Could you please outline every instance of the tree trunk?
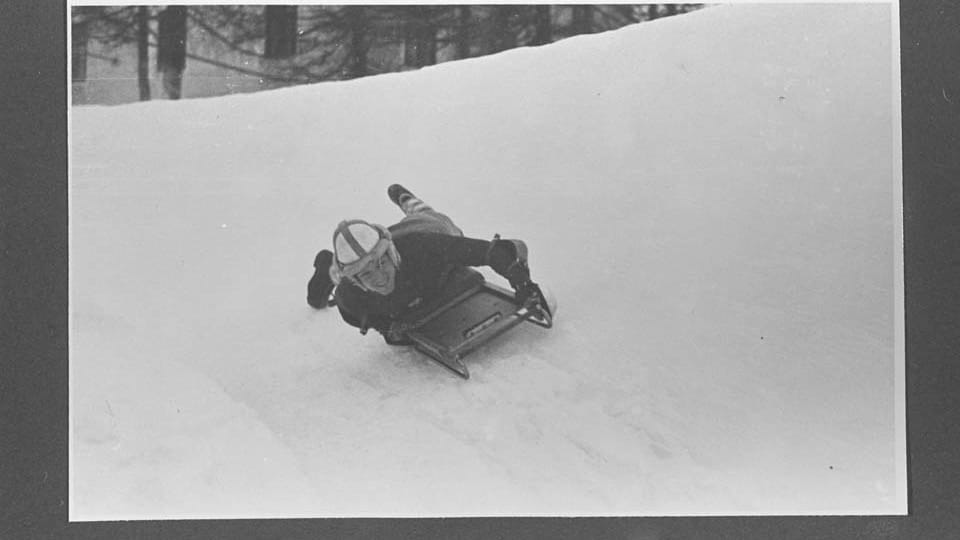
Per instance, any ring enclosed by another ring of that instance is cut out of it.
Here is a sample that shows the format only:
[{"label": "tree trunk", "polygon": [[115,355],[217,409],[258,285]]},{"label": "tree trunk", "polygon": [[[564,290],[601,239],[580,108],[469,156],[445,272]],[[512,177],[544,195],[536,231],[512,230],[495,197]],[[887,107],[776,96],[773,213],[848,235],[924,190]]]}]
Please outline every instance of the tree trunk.
[{"label": "tree trunk", "polygon": [[549,5],[538,5],[533,7],[534,11],[534,27],[535,31],[531,44],[535,46],[548,44],[553,42],[551,8]]},{"label": "tree trunk", "polygon": [[139,6],[137,12],[137,32],[138,54],[138,79],[140,98],[141,101],[147,101],[151,99],[150,91],[149,68],[149,8],[145,6]]},{"label": "tree trunk", "polygon": [[405,32],[404,62],[406,66],[421,67],[436,64],[437,52],[437,44],[436,40],[437,28],[432,18],[432,13],[430,7],[416,7],[412,9],[412,16],[406,21]]},{"label": "tree trunk", "polygon": [[626,24],[636,23],[642,21],[642,15],[641,6],[637,5],[618,5],[613,7],[614,10],[625,23]]},{"label": "tree trunk", "polygon": [[159,15],[157,66],[163,77],[164,89],[169,99],[180,99],[182,90],[182,76],[186,63],[186,38],[187,6],[168,6]]},{"label": "tree trunk", "polygon": [[572,7],[572,26],[571,30],[573,35],[588,34],[593,32],[593,7],[589,5],[577,5]]},{"label": "tree trunk", "polygon": [[72,82],[85,82],[87,77],[87,64],[89,33],[89,22],[72,23],[71,64],[72,72],[71,76]]},{"label": "tree trunk", "polygon": [[491,32],[492,40],[491,47],[491,52],[500,52],[517,47],[517,37],[512,26],[512,21],[515,17],[516,7],[511,5],[492,6],[493,11],[491,19],[492,27]]},{"label": "tree trunk", "polygon": [[350,49],[345,71],[345,77],[350,78],[362,77],[368,75],[367,62],[368,42],[367,35],[369,31],[369,23],[363,6],[349,5],[344,7],[347,24],[350,34]]},{"label": "tree trunk", "polygon": [[460,6],[458,9],[458,21],[456,33],[456,54],[458,59],[470,58],[470,34],[471,8],[468,6]]},{"label": "tree trunk", "polygon": [[264,13],[265,25],[265,39],[264,58],[279,59],[294,57],[297,53],[298,29],[298,6],[267,5]]}]

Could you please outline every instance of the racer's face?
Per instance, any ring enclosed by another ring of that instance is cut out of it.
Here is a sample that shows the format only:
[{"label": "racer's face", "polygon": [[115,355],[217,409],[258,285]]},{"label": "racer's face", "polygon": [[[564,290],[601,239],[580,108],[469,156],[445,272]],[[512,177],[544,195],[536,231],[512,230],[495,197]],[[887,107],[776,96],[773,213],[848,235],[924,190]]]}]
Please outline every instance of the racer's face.
[{"label": "racer's face", "polygon": [[397,270],[396,266],[388,254],[384,253],[383,255],[373,261],[354,276],[364,287],[373,292],[383,295],[387,295],[394,291]]}]

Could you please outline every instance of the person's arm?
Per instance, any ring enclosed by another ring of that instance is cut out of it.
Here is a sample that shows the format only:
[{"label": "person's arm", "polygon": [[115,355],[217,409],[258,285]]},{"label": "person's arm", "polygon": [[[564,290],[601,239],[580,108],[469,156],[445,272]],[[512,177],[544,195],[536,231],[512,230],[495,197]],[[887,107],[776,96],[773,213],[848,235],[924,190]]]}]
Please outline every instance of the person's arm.
[{"label": "person's arm", "polygon": [[329,306],[330,296],[335,286],[330,277],[329,270],[332,262],[333,254],[328,250],[322,250],[316,256],[314,262],[315,271],[308,283],[307,291],[307,301],[310,306],[316,309],[323,309]]},{"label": "person's arm", "polygon": [[508,280],[515,290],[530,282],[530,274],[524,246],[521,242],[513,240],[504,240],[497,238],[491,241],[472,238],[443,235],[430,235],[429,240],[424,239],[423,245],[432,251],[431,257],[435,260],[444,263],[471,267],[487,266]]},{"label": "person's arm", "polygon": [[[359,329],[364,336],[371,328],[380,333],[388,344],[393,345],[409,344],[410,340],[405,334],[406,330],[393,321],[388,316],[371,313],[358,303],[360,299],[352,295],[345,289],[337,289],[340,293],[337,298],[337,304],[341,317],[346,323]],[[342,285],[347,288],[351,285]]]},{"label": "person's arm", "polygon": [[[528,262],[526,245],[520,240],[504,240],[497,237],[492,241],[487,241],[465,238],[454,238],[460,242],[453,243],[451,253],[463,256],[462,263],[473,266],[488,266],[500,275],[506,278],[516,293],[516,300],[523,305],[537,305],[549,314],[549,306],[539,285],[531,280]],[[485,248],[483,256],[478,254]]]}]

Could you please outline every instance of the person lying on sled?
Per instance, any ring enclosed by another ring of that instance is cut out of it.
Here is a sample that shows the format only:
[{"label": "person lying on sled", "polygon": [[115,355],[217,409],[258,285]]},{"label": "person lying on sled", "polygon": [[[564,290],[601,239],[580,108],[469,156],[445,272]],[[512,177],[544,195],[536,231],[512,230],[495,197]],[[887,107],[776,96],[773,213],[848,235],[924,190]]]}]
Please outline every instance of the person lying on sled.
[{"label": "person lying on sled", "polygon": [[386,227],[357,219],[340,222],[333,235],[333,252],[324,249],[316,255],[314,262],[315,271],[308,284],[307,304],[320,310],[334,303],[345,322],[360,329],[365,334],[370,327],[381,333],[390,345],[410,344],[401,320],[404,315],[434,298],[442,289],[446,277],[456,268],[487,266],[508,280],[521,304],[532,298],[546,306],[540,287],[530,279],[526,246],[521,240],[503,240],[497,237],[490,241],[466,237],[448,216],[436,211],[398,183],[388,187],[388,196],[406,214],[399,223]]}]

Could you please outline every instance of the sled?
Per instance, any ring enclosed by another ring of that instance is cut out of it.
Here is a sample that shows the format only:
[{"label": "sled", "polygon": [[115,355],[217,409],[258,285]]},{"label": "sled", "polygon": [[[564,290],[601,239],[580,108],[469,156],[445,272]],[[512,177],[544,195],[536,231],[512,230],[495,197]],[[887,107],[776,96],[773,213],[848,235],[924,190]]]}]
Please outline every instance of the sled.
[{"label": "sled", "polygon": [[442,292],[436,301],[405,317],[404,321],[413,329],[406,333],[416,349],[466,380],[470,377],[469,371],[463,361],[464,357],[482,345],[522,323],[527,322],[546,328],[552,327],[556,304],[551,297],[547,295],[548,306],[542,306],[534,300],[523,306],[518,302],[513,291],[486,281],[480,273],[468,268],[461,268],[454,271],[448,278]]}]

